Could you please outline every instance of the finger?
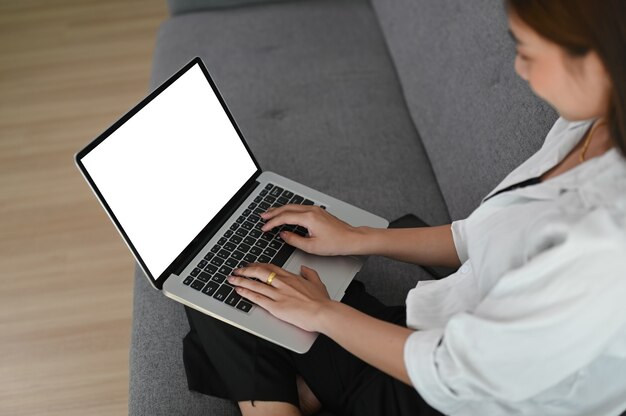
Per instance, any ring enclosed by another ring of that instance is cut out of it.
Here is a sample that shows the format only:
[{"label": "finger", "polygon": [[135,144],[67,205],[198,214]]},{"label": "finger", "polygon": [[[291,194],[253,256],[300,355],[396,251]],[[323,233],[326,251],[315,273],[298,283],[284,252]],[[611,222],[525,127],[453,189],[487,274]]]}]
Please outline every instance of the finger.
[{"label": "finger", "polygon": [[260,306],[264,309],[269,310],[274,302],[273,300],[265,296],[248,289],[241,287],[236,287],[235,290],[238,294],[247,299]]},{"label": "finger", "polygon": [[307,280],[313,282],[320,282],[321,284],[321,280],[319,277],[318,273],[313,269],[306,267],[308,266],[301,265],[301,275]]},{"label": "finger", "polygon": [[274,284],[279,276],[291,275],[293,274],[277,266],[272,264],[258,263],[252,263],[244,267],[233,270],[233,275],[237,275],[251,278],[258,279],[262,284],[266,284],[266,283],[271,272],[277,273],[272,283],[272,286],[279,287]]},{"label": "finger", "polygon": [[[274,287],[257,281],[247,279],[242,277],[234,276],[229,276],[227,279],[228,282],[236,287],[244,288],[248,291],[256,293],[262,295],[268,299],[275,300],[277,293]],[[271,284],[273,285],[277,278],[276,276]]]},{"label": "finger", "polygon": [[265,219],[270,219],[279,214],[286,211],[293,211],[302,212],[306,211],[308,206],[301,205],[297,204],[288,204],[283,206],[277,207],[273,207],[269,208],[266,212],[261,214],[261,217]]},{"label": "finger", "polygon": [[292,232],[285,231],[281,231],[279,235],[286,243],[292,246],[305,251],[309,251],[309,248],[312,242],[310,237],[304,237]]},{"label": "finger", "polygon": [[290,224],[299,225],[309,229],[308,223],[309,225],[311,218],[309,215],[309,211],[284,211],[266,222],[261,229],[261,230],[265,232],[284,224]]}]

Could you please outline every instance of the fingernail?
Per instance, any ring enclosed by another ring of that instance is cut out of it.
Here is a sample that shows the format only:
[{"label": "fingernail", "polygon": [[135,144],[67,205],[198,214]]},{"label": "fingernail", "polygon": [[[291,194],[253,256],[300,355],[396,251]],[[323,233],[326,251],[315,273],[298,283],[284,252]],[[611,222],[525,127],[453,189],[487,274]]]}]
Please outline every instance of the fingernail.
[{"label": "fingernail", "polygon": [[228,278],[227,276],[227,281],[229,282],[233,282],[235,279],[235,277],[233,276],[229,276]]}]

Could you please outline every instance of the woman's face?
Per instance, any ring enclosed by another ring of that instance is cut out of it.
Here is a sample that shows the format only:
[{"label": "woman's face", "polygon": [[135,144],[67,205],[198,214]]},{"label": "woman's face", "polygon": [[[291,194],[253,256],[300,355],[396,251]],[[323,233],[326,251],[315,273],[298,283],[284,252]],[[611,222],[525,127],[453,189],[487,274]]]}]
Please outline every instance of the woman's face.
[{"label": "woman's face", "polygon": [[543,38],[511,12],[509,18],[509,27],[516,42],[517,52],[515,60],[515,70],[521,78],[527,81],[535,94],[546,101],[555,108],[560,115],[571,121],[585,120],[605,116],[608,111],[611,88],[610,79],[603,65],[595,52],[591,51],[582,57],[572,57],[560,46]]}]

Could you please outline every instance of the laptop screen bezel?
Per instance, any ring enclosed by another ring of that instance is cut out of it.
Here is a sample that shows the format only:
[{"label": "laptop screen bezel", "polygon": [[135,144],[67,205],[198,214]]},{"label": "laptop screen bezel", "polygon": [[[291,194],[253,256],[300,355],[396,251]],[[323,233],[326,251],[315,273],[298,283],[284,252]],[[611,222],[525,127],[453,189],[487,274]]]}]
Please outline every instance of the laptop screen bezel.
[{"label": "laptop screen bezel", "polygon": [[[77,166],[120,234],[154,287],[161,290],[165,281],[173,272],[182,268],[198,250],[198,245],[206,242],[239,204],[241,197],[249,193],[250,188],[257,186],[256,179],[262,172],[260,165],[252,153],[250,149],[217,87],[200,57],[195,57],[183,67],[164,82],[95,139],[75,154],[74,159]],[[104,197],[93,180],[81,160],[119,128],[195,65],[199,66],[217,98],[257,169],[246,182],[211,220],[161,274],[155,277],[150,271],[134,245],[123,228]]]}]

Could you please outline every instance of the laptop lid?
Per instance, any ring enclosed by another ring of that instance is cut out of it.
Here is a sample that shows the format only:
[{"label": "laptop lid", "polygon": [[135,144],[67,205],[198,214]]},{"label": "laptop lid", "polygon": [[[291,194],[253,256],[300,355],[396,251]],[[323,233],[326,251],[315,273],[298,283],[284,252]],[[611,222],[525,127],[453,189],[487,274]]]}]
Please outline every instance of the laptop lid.
[{"label": "laptop lid", "polygon": [[155,287],[161,289],[164,281],[197,247],[234,207],[238,200],[255,181],[261,170],[245,141],[232,116],[200,58],[196,57],[87,146],[74,156],[77,165],[135,257]]}]

